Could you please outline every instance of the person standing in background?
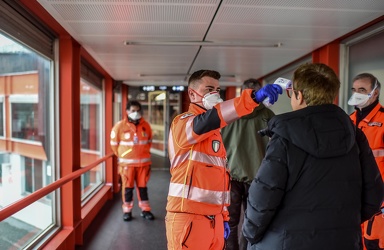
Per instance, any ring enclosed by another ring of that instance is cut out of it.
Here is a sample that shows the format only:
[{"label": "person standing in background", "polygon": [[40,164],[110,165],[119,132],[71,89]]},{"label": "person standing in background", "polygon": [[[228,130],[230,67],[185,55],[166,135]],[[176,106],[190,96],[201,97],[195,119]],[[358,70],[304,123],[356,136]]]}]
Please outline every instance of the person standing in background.
[{"label": "person standing in background", "polygon": [[[375,76],[369,73],[363,73],[358,75],[352,80],[353,84],[352,89],[352,95],[348,102],[348,104],[355,107],[355,111],[350,116],[356,126],[364,132],[367,138],[374,155],[380,171],[382,179],[384,176],[384,107],[379,102],[381,84]],[[364,244],[367,250],[371,250],[384,249],[384,208],[384,203],[381,207],[381,212],[372,217],[371,219],[365,222],[363,226]]]},{"label": "person standing in background", "polygon": [[[226,243],[226,249],[231,250],[247,250],[247,241],[241,233],[239,242],[238,228],[241,227],[240,221],[242,212],[246,210],[247,206],[247,200],[249,187],[256,174],[261,162],[264,157],[269,138],[265,136],[260,136],[257,132],[267,127],[267,123],[275,114],[270,109],[266,108],[264,104],[260,103],[258,107],[255,108],[251,114],[244,116],[225,127],[221,131],[224,145],[227,151],[228,161],[228,166],[230,170],[231,178],[231,188],[230,192],[231,198],[230,205],[228,209],[230,215],[229,226],[231,232]],[[251,89],[257,92],[263,85],[257,80],[252,78],[245,81],[241,88],[241,92],[246,89]]]},{"label": "person standing in background", "polygon": [[219,80],[221,76],[217,71],[209,70],[198,70],[191,75],[188,82],[188,94],[191,102],[188,111],[177,116],[172,121],[168,142],[171,176],[166,208],[167,212],[165,219],[166,227],[167,245],[169,250],[179,250],[183,249],[198,250],[202,249],[220,250],[224,249],[224,241],[231,234],[228,223],[229,217],[227,208],[230,201],[230,175],[226,163],[226,151],[222,141],[220,129],[244,115],[250,114],[267,96],[272,104],[278,99],[278,95],[282,93],[282,89],[279,85],[269,84],[256,92],[252,90],[244,90],[241,96],[223,102],[219,93],[220,89]]},{"label": "person standing in background", "polygon": [[334,103],[340,88],[340,82],[335,72],[327,65],[320,63],[307,63],[300,66],[295,70],[291,89],[288,91],[293,111],[275,116],[267,123],[271,138],[265,156],[249,190],[247,209],[244,217],[243,234],[249,242],[248,249],[267,250],[275,249],[314,250],[362,250],[362,237],[361,224],[379,211],[383,196],[383,182],[377,165],[365,135],[360,129],[356,129],[348,115]]},{"label": "person standing in background", "polygon": [[141,216],[149,221],[154,219],[149,202],[147,184],[150,176],[151,166],[151,157],[150,150],[152,142],[152,131],[148,122],[141,117],[141,104],[137,101],[128,101],[126,108],[126,117],[120,121],[116,123],[112,129],[110,136],[110,144],[114,154],[118,157],[119,171],[122,183],[122,197],[123,203],[122,208],[124,213],[123,218],[126,222],[132,220],[133,196],[133,191],[136,183],[139,204],[138,205],[142,211]]}]

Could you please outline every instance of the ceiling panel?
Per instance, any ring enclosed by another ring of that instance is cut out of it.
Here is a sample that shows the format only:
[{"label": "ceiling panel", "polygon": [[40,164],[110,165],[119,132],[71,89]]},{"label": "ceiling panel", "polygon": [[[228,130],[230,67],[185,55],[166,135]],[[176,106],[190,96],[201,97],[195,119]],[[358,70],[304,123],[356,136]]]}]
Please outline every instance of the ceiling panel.
[{"label": "ceiling panel", "polygon": [[[179,84],[185,81],[188,75],[199,69],[217,69],[223,76],[224,84],[240,85],[246,78],[263,76],[354,30],[371,21],[384,15],[384,0],[235,0],[37,0],[41,5],[76,39],[114,79],[123,81],[127,84],[136,85],[159,82],[162,86],[165,82]],[[211,41],[225,43],[218,47],[205,45],[185,46],[185,41]],[[150,45],[124,45],[125,41],[134,42],[154,42]],[[170,42],[181,42],[177,45],[160,47],[159,42]],[[277,43],[281,43],[280,47],[270,47]]]}]

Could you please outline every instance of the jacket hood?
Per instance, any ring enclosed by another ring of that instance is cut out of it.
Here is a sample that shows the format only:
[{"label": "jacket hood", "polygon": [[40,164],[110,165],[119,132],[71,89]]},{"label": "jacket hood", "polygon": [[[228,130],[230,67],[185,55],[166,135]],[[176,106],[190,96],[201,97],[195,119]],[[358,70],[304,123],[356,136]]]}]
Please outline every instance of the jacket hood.
[{"label": "jacket hood", "polygon": [[311,106],[295,111],[273,117],[268,124],[269,130],[291,142],[293,144],[313,156],[319,158],[324,158],[344,155],[350,151],[355,142],[355,128],[350,118],[342,109],[335,105],[331,104],[325,105]]}]

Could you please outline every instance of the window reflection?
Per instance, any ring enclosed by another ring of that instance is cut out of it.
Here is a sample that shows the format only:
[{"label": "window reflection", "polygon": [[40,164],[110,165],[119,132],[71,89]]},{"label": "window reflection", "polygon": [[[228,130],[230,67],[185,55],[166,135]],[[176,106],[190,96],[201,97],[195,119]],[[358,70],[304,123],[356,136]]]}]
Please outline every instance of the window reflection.
[{"label": "window reflection", "polygon": [[12,117],[12,137],[15,138],[30,140],[34,140],[39,141],[38,132],[38,127],[37,123],[38,119],[38,115],[37,104],[29,103],[11,103]]},{"label": "window reflection", "polygon": [[[52,62],[44,57],[0,33],[0,208],[15,202],[51,183],[53,179],[51,152],[54,144],[50,136],[52,129],[50,125],[53,111],[51,98],[53,94],[51,92],[53,84],[51,77],[52,67]],[[0,223],[0,232],[12,232],[12,238],[6,238],[9,233],[4,235],[0,241],[0,246],[10,246],[3,249],[23,248],[37,237],[55,224],[54,217],[53,192]]]},{"label": "window reflection", "polygon": [[4,135],[4,113],[3,109],[4,107],[3,100],[1,97],[0,102],[0,137],[3,137]]},{"label": "window reflection", "polygon": [[[81,125],[81,166],[84,167],[92,163],[102,157],[102,153],[101,142],[102,138],[101,119],[102,91],[90,83],[83,79],[81,79],[80,93],[81,93],[80,117]],[[103,181],[103,164],[101,164],[82,175],[81,179],[82,189],[82,199],[84,199],[96,189]]]}]

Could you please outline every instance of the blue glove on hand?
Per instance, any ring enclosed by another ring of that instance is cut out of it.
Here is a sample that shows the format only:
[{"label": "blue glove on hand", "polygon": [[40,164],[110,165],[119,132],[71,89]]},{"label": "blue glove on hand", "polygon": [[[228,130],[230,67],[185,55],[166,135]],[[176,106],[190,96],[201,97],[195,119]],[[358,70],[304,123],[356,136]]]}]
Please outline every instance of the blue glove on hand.
[{"label": "blue glove on hand", "polygon": [[264,99],[268,97],[269,98],[269,102],[271,105],[275,103],[277,101],[279,93],[280,94],[282,94],[283,90],[282,87],[276,84],[267,84],[255,93],[253,98],[257,103],[261,103]]},{"label": "blue glove on hand", "polygon": [[230,234],[230,229],[229,224],[226,220],[224,223],[224,239],[227,240]]}]

